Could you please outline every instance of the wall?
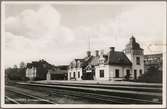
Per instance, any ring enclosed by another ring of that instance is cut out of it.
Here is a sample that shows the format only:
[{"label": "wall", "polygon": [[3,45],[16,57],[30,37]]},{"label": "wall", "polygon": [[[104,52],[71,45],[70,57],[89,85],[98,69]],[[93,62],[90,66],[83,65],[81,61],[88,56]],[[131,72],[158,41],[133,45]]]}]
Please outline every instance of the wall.
[{"label": "wall", "polygon": [[[109,66],[107,65],[98,65],[100,66],[96,66],[95,69],[95,80],[109,80]],[[100,70],[104,70],[104,77],[100,77]]]},{"label": "wall", "polygon": [[[75,80],[82,80],[81,76],[82,78],[82,68],[71,68],[73,69],[69,69],[68,72],[68,80],[74,79]],[[78,77],[78,72],[80,72],[80,77]],[[75,73],[75,79],[74,76],[74,71]]]},{"label": "wall", "polygon": [[30,68],[27,68],[26,71],[26,77],[27,77],[32,80],[33,79],[35,78],[37,74],[36,73],[36,68],[34,67]]},{"label": "wall", "polygon": [[[132,73],[133,71],[132,76],[134,77],[134,71],[136,68],[137,72],[137,78],[142,75],[140,75],[140,70],[139,72],[140,68],[142,70],[142,74],[144,74],[144,56],[142,55],[133,55],[133,60],[132,64],[133,62],[132,67]],[[136,62],[136,57],[140,57],[140,65],[137,65]],[[132,78],[134,79],[136,78]]]},{"label": "wall", "polygon": [[[126,74],[126,70],[130,70],[130,74],[132,74],[131,67],[129,66],[112,66],[114,65],[111,66],[110,64],[109,69],[109,80],[113,81],[117,80],[121,80],[125,79]],[[117,68],[119,71],[119,78],[116,78],[115,71]]]}]

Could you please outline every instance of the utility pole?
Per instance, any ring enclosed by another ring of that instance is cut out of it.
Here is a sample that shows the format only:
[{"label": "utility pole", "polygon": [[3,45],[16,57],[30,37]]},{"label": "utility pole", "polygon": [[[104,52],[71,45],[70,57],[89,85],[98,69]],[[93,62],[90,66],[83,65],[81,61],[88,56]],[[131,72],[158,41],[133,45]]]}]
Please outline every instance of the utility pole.
[{"label": "utility pole", "polygon": [[88,35],[88,51],[90,51],[90,47],[91,45],[90,42],[91,44],[90,39],[90,35]]}]

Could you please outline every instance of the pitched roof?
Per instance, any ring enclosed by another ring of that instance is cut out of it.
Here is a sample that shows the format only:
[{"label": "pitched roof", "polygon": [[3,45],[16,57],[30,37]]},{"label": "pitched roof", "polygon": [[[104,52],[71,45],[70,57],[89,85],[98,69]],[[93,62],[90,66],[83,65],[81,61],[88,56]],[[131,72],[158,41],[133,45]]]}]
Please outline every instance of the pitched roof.
[{"label": "pitched roof", "polygon": [[68,68],[68,65],[58,65],[60,66],[55,66],[56,69],[65,70],[69,69]]},{"label": "pitched roof", "polygon": [[83,58],[82,63],[81,61],[81,66],[84,67],[85,67],[93,60],[93,56],[89,56],[91,57],[87,57]]},{"label": "pitched roof", "polygon": [[[130,60],[128,58],[124,53],[124,52],[115,51],[111,52],[111,51],[107,54],[103,54],[104,62],[104,64],[113,65],[126,65],[131,66],[132,64]],[[88,65],[95,66],[99,65],[99,62],[100,56],[95,56],[91,55],[91,56],[88,57],[88,56],[82,59],[75,59],[75,62],[79,60],[80,62],[80,67],[84,68],[88,66]]]},{"label": "pitched roof", "polygon": [[107,64],[112,65],[130,65],[131,67],[132,64],[130,60],[128,58],[124,53],[125,52],[121,52],[115,51],[113,52],[109,52],[110,55],[108,55],[108,59]]},{"label": "pitched roof", "polygon": [[41,60],[37,61],[32,61],[31,63],[27,63],[27,68],[38,67],[46,68],[51,69],[55,67],[55,66],[51,64],[44,60]]},{"label": "pitched roof", "polygon": [[97,56],[93,56],[91,62],[90,60],[90,65],[91,65],[95,66],[99,64],[99,58],[101,57]]},{"label": "pitched roof", "polygon": [[157,53],[159,54],[146,54],[145,53],[144,58],[151,57],[161,57],[162,59],[162,53]]}]

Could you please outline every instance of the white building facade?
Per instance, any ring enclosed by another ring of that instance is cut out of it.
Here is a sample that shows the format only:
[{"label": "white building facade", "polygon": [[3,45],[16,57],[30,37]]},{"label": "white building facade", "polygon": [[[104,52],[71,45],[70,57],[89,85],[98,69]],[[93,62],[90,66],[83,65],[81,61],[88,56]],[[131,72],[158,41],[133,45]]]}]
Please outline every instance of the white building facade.
[{"label": "white building facade", "polygon": [[32,79],[36,78],[37,74],[36,75],[37,69],[34,67],[30,67],[32,68],[27,68],[26,71],[26,77],[30,79],[30,80],[34,80]]},{"label": "white building facade", "polygon": [[79,59],[74,59],[76,60],[72,61],[69,67],[68,72],[68,80],[82,80],[82,77],[81,79],[82,75],[82,71],[81,62],[83,60]]}]

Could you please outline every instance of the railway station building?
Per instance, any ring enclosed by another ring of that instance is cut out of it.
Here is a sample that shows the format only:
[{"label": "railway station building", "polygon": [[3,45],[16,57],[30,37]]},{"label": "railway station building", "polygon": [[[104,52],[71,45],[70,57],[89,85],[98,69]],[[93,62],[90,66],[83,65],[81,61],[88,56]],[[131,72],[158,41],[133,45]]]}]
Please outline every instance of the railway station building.
[{"label": "railway station building", "polygon": [[68,80],[107,80],[111,81],[129,79],[136,79],[143,74],[144,74],[144,51],[136,41],[136,39],[132,36],[130,39],[129,43],[128,43],[123,51],[116,51],[114,46],[109,48],[109,52],[106,53],[105,54],[103,50],[97,50],[95,51],[95,55],[92,55],[90,51],[87,51],[87,56],[81,59],[75,59],[70,63],[68,71]]}]

